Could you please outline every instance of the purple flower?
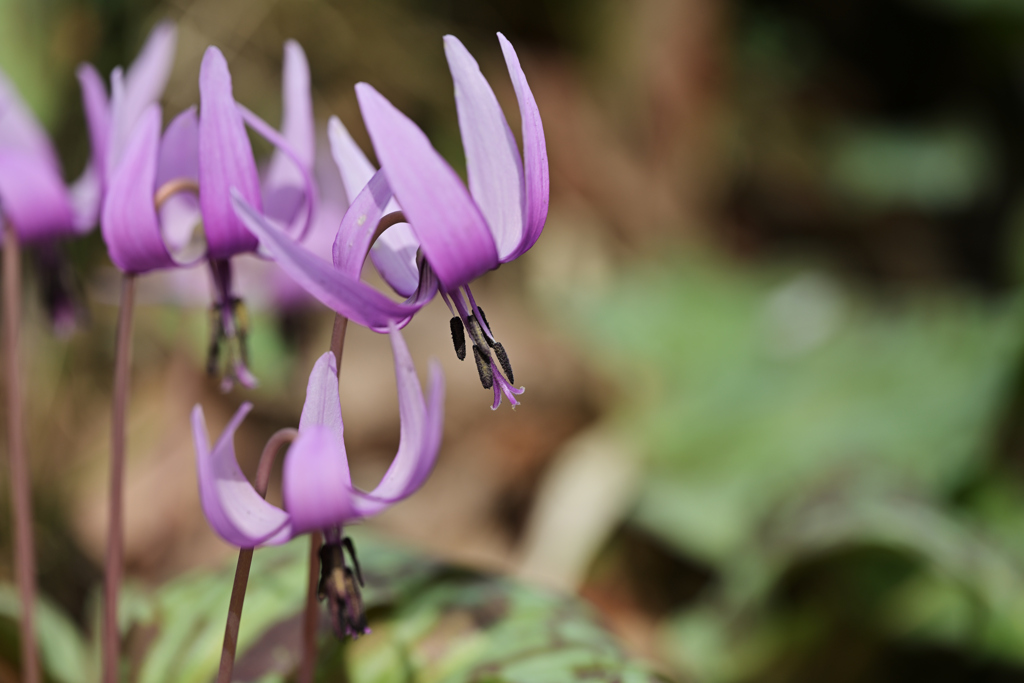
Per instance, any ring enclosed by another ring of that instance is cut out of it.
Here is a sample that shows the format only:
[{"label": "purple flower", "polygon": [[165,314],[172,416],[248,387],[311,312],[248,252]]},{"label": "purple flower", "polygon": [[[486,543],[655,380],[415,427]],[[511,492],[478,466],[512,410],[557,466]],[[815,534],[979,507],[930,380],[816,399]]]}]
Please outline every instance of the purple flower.
[{"label": "purple flower", "polygon": [[108,101],[104,82],[93,66],[85,64],[78,69],[92,152],[87,168],[69,189],[64,183],[57,155],[46,134],[4,76],[0,72],[0,216],[12,221],[21,241],[31,244],[84,233],[96,226],[109,159],[119,154],[130,130],[147,105],[159,98],[165,86],[173,57],[176,31],[173,25],[163,22],[154,29],[126,77],[119,67],[112,76],[116,103]]},{"label": "purple flower", "polygon": [[[465,47],[453,36],[445,36],[445,49],[455,85],[456,102],[467,162],[468,188],[416,125],[367,83],[355,86],[363,117],[383,170],[376,172],[337,119],[329,129],[332,146],[349,195],[355,197],[342,223],[334,248],[335,269],[315,260],[267,220],[263,220],[243,192],[236,197],[238,215],[285,270],[316,297],[338,313],[381,332],[391,320],[402,324],[438,290],[453,313],[451,329],[458,358],[465,359],[468,330],[481,383],[494,391],[493,409],[499,406],[503,394],[517,406],[512,369],[502,345],[497,342],[468,285],[474,278],[525,253],[539,239],[548,211],[549,177],[543,129],[537,105],[510,42],[498,35],[520,106],[524,151],[522,156],[494,93]],[[408,300],[398,304],[360,282],[354,282],[381,218],[400,205],[403,222],[382,233],[370,256],[386,281]]]},{"label": "purple flower", "polygon": [[11,222],[19,239],[24,244],[37,244],[85,233],[94,226],[99,199],[99,187],[90,164],[70,189],[65,183],[57,154],[45,131],[29,110],[4,74],[0,71],[0,224]]},{"label": "purple flower", "polygon": [[[153,104],[143,110],[120,149],[110,139],[111,158],[107,158],[108,184],[103,215],[103,232],[112,260],[123,272],[138,273],[196,262],[197,256],[190,247],[194,229],[201,218],[207,243],[205,255],[209,262],[214,288],[214,321],[208,369],[214,373],[225,355],[225,390],[237,379],[248,387],[256,383],[247,367],[245,314],[240,298],[233,293],[231,256],[254,250],[258,243],[231,212],[229,190],[236,187],[249,200],[265,208],[269,217],[281,226],[289,225],[300,234],[307,229],[316,200],[311,173],[315,153],[308,62],[300,46],[295,41],[286,41],[284,64],[284,113],[281,133],[234,100],[230,73],[224,56],[215,46],[207,49],[200,70],[200,114],[192,107],[175,118],[161,138],[159,108]],[[247,133],[246,124],[277,147],[261,181]],[[118,78],[114,79],[113,102],[118,102]],[[111,120],[117,120],[118,107],[112,106]],[[96,126],[100,138],[104,127]]]},{"label": "purple flower", "polygon": [[[211,344],[210,369],[215,368],[221,347],[226,347],[228,369],[245,386],[255,386],[255,381],[246,368],[245,318],[240,299],[233,293],[230,257],[255,250],[259,243],[235,215],[231,203],[231,190],[237,191],[248,202],[266,211],[266,215],[278,225],[287,226],[300,240],[310,226],[316,200],[312,174],[315,152],[314,130],[308,62],[300,46],[294,41],[286,41],[283,82],[284,113],[281,134],[233,99],[231,77],[226,60],[220,50],[211,46],[205,53],[200,70],[199,160],[199,199],[215,292],[214,307],[218,320]],[[251,146],[245,130],[245,123],[278,148],[261,182]],[[224,388],[230,388],[230,376],[225,379]]]},{"label": "purple flower", "polygon": [[[352,485],[345,449],[335,356],[331,351],[321,356],[311,372],[297,437],[284,459],[283,476],[284,510],[264,500],[245,477],[238,464],[233,445],[233,435],[253,405],[243,403],[211,449],[202,409],[198,404],[192,414],[201,504],[211,528],[227,542],[240,547],[281,544],[304,532],[323,530],[328,546],[341,547],[343,525],[381,511],[414,493],[425,481],[437,457],[443,429],[444,380],[439,365],[431,364],[429,399],[425,400],[411,357],[399,331],[392,325],[390,335],[395,362],[401,424],[399,450],[378,486],[367,494]],[[363,633],[352,621],[348,620],[351,636]]]},{"label": "purple flower", "polygon": [[102,191],[106,188],[108,180],[124,154],[134,129],[148,107],[160,99],[167,85],[175,56],[177,29],[172,22],[161,22],[154,27],[135,60],[126,72],[119,66],[111,72],[109,97],[102,77],[93,65],[86,63],[79,66],[77,75],[82,92],[87,125],[93,154],[90,164]]}]

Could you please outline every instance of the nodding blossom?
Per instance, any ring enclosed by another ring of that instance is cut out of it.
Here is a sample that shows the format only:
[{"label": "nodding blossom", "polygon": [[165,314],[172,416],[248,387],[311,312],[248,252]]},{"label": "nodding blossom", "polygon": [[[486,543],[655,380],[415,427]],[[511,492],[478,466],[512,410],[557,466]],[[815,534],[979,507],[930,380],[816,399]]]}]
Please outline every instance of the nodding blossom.
[{"label": "nodding blossom", "polygon": [[[438,291],[452,312],[451,331],[458,358],[465,359],[468,332],[482,385],[495,393],[492,408],[498,408],[503,394],[515,406],[522,389],[514,387],[511,364],[502,345],[498,343],[469,286],[476,277],[523,254],[537,242],[546,220],[549,198],[549,175],[543,127],[536,103],[512,45],[500,33],[498,36],[521,110],[523,146],[522,156],[498,101],[474,59],[456,37],[446,36],[443,43],[455,86],[456,104],[467,164],[468,188],[418,127],[369,84],[357,83],[356,92],[365,124],[382,167],[378,173],[335,118],[329,129],[334,154],[352,202],[334,245],[335,268],[314,260],[261,214],[241,191],[235,198],[238,215],[280,266],[317,298],[338,313],[378,331],[387,330],[388,320],[403,324]],[[395,303],[358,280],[362,260],[380,228],[387,228],[373,246],[370,256],[386,282],[407,301]]]},{"label": "nodding blossom", "polygon": [[[106,164],[109,176],[103,214],[103,233],[113,262],[126,273],[139,273],[193,263],[198,259],[189,253],[193,231],[201,219],[206,241],[205,257],[210,265],[214,291],[213,324],[207,370],[215,374],[223,359],[225,391],[237,380],[249,387],[256,383],[247,366],[245,311],[240,298],[233,293],[230,257],[256,249],[257,242],[230,210],[229,188],[237,188],[248,199],[263,207],[272,220],[301,234],[309,224],[315,201],[315,189],[311,174],[315,152],[308,61],[297,42],[286,41],[284,55],[282,132],[278,131],[234,100],[230,73],[224,56],[215,46],[207,49],[200,69],[200,111],[191,108],[178,115],[160,136],[161,111],[155,103],[145,108],[124,143],[121,155]],[[246,124],[277,147],[261,180],[245,128]]]},{"label": "nodding blossom", "polygon": [[393,324],[389,332],[395,363],[400,416],[400,441],[395,459],[375,489],[366,493],[352,485],[345,446],[335,357],[331,351],[322,355],[312,369],[296,438],[286,454],[283,467],[283,510],[264,500],[241,472],[233,446],[233,435],[253,405],[243,403],[215,444],[211,447],[201,406],[195,406],[192,416],[201,504],[211,528],[227,542],[243,548],[284,543],[297,535],[319,530],[324,533],[321,591],[329,599],[338,637],[367,633],[359,602],[357,563],[354,576],[345,563],[343,549],[346,545],[354,561],[354,553],[342,533],[345,524],[380,512],[418,490],[429,475],[438,454],[443,428],[444,384],[441,368],[435,363],[430,367],[430,391],[425,400],[408,348]]},{"label": "nodding blossom", "polygon": [[83,65],[78,72],[83,94],[83,106],[88,124],[91,154],[85,170],[70,187],[65,184],[58,156],[48,136],[4,75],[0,71],[0,226],[10,222],[21,242],[35,249],[39,255],[48,306],[58,330],[71,328],[80,314],[72,292],[74,288],[56,246],[59,239],[83,235],[95,227],[100,211],[109,146],[113,140],[122,141],[143,107],[159,98],[165,86],[174,52],[175,30],[172,24],[157,25],[120,84],[125,104],[114,121],[102,79],[91,65]]}]

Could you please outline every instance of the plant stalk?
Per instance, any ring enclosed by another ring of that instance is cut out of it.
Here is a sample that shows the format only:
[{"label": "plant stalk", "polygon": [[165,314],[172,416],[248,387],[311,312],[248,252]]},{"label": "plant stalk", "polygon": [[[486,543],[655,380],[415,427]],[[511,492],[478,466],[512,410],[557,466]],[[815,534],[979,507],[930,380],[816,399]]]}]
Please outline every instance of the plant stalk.
[{"label": "plant stalk", "polygon": [[21,287],[21,262],[19,241],[13,225],[8,220],[4,229],[3,268],[4,341],[7,381],[7,415],[8,449],[13,506],[16,576],[21,602],[20,634],[21,656],[21,674],[23,683],[40,683],[40,671],[37,657],[34,624],[34,615],[36,571],[31,499],[31,479],[25,450],[21,396],[19,352]]},{"label": "plant stalk", "polygon": [[[243,605],[254,549],[250,548],[242,548],[239,552],[231,595],[219,669],[217,683],[230,683],[232,678]],[[275,457],[282,446],[293,441],[298,433],[296,429],[286,428],[274,433],[266,444],[261,455],[256,475],[255,490],[265,498]]]},{"label": "plant stalk", "polygon": [[122,277],[122,288],[116,335],[112,420],[110,489],[107,551],[105,572],[104,613],[102,636],[103,683],[119,683],[120,638],[118,619],[118,600],[124,561],[123,489],[126,443],[126,415],[130,378],[132,335],[132,324],[134,308],[135,274],[125,273]]}]

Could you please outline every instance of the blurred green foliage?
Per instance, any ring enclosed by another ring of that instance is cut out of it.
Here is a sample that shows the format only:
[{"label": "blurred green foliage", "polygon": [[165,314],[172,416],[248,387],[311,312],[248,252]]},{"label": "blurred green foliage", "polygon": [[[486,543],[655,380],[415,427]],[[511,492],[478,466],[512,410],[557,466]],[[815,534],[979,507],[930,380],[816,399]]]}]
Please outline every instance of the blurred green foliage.
[{"label": "blurred green foliage", "polygon": [[[358,640],[341,643],[323,628],[316,681],[348,680],[357,683],[404,681],[462,682],[483,680],[513,683],[593,680],[650,683],[658,679],[644,666],[628,659],[607,631],[596,623],[592,611],[573,598],[523,586],[510,580],[449,567],[356,530],[355,536],[366,581],[364,599],[373,633]],[[141,683],[202,683],[216,676],[234,570],[234,566],[182,576],[154,592],[128,587],[121,605],[122,631],[141,643],[138,655],[124,663],[124,674]],[[308,566],[306,538],[284,546],[258,550],[254,555],[239,637],[236,677],[243,680],[284,681],[296,668]],[[97,679],[94,651],[77,626],[44,599],[40,606],[38,624],[44,667],[50,680],[60,683],[86,683]],[[16,662],[18,604],[14,588],[0,584],[0,662]]]},{"label": "blurred green foliage", "polygon": [[708,566],[716,578],[697,601],[670,619],[665,628],[665,651],[680,667],[707,681],[794,680],[814,653],[826,652],[828,639],[852,619],[867,638],[939,642],[977,653],[1024,662],[1024,545],[1024,504],[1004,465],[992,457],[1008,407],[1014,395],[1024,341],[1024,301],[987,302],[968,296],[904,296],[883,301],[857,292],[815,269],[749,269],[710,259],[690,258],[628,271],[594,297],[578,296],[571,305],[604,365],[621,373],[630,390],[619,419],[648,452],[648,473],[631,519],[681,556]]}]

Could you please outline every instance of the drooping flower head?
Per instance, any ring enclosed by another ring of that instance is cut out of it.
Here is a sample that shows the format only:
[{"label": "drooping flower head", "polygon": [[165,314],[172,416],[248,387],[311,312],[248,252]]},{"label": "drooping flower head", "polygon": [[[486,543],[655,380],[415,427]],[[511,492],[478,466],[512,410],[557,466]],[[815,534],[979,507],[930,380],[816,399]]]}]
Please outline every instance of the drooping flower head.
[{"label": "drooping flower head", "polygon": [[175,30],[172,24],[163,23],[154,28],[141,52],[129,70],[127,79],[119,82],[124,106],[117,108],[116,120],[112,120],[112,109],[101,77],[91,65],[83,65],[78,72],[90,136],[91,155],[83,174],[69,187],[65,185],[57,154],[47,135],[4,75],[0,72],[0,226],[7,222],[12,224],[21,242],[36,248],[45,271],[43,277],[55,323],[61,326],[78,316],[68,285],[68,277],[55,246],[59,240],[84,234],[96,225],[102,201],[107,159],[114,140],[121,142],[143,108],[160,97],[166,82],[174,52]]},{"label": "drooping flower head", "polygon": [[[226,349],[228,370],[244,385],[253,386],[256,382],[247,369],[244,310],[240,299],[232,290],[231,256],[256,250],[258,242],[235,215],[231,203],[232,188],[301,240],[310,224],[316,199],[312,175],[315,152],[314,131],[308,62],[300,46],[294,41],[287,41],[285,47],[283,86],[284,113],[281,134],[234,100],[231,77],[225,57],[215,46],[207,49],[200,68],[199,161],[199,199],[215,292],[214,307],[216,324],[211,342],[210,367],[215,367],[221,348]],[[245,123],[277,148],[262,182],[245,128]]]},{"label": "drooping flower head", "polygon": [[[313,260],[269,222],[261,219],[256,207],[239,192],[235,210],[284,270],[330,308],[347,317],[382,332],[390,319],[402,324],[438,290],[453,313],[451,330],[458,357],[465,358],[468,331],[482,385],[494,391],[493,409],[505,395],[514,406],[522,389],[514,388],[511,365],[468,286],[474,278],[525,253],[540,237],[548,211],[549,181],[545,141],[539,111],[512,45],[499,33],[500,42],[518,100],[522,122],[523,150],[521,154],[497,99],[472,56],[454,36],[445,36],[445,49],[455,85],[456,101],[467,164],[469,187],[433,147],[424,133],[370,85],[360,82],[355,88],[363,117],[382,168],[377,173],[336,118],[329,129],[334,154],[350,197],[355,197],[342,223],[334,249],[335,269]],[[370,256],[386,281],[408,300],[399,305],[361,283],[353,283],[380,224],[387,224],[389,216],[400,221],[382,233]]]},{"label": "drooping flower head", "polygon": [[[306,399],[299,422],[298,436],[285,455],[282,486],[284,502],[283,510],[264,500],[241,472],[233,446],[233,435],[253,405],[243,403],[215,444],[211,448],[202,409],[198,404],[192,414],[201,504],[211,528],[226,541],[242,548],[281,544],[302,533],[321,530],[325,536],[324,567],[327,593],[334,590],[347,599],[359,599],[331,581],[330,570],[338,568],[343,585],[347,575],[342,552],[344,525],[378,513],[419,489],[430,473],[439,450],[443,427],[444,379],[437,363],[431,365],[429,397],[425,399],[411,358],[402,336],[392,325],[390,335],[395,362],[401,424],[399,446],[395,458],[377,487],[368,493],[353,487],[347,459],[334,353],[328,351],[317,361],[309,378]],[[351,603],[332,602],[339,636],[364,634],[365,625],[358,610],[347,618],[336,610],[353,607]]]},{"label": "drooping flower head", "polygon": [[[310,173],[314,154],[308,64],[300,46],[292,40],[285,43],[284,78],[284,119],[281,134],[233,99],[230,73],[222,53],[213,46],[206,51],[200,73],[200,109],[191,108],[178,115],[160,136],[161,111],[154,103],[144,109],[123,143],[123,150],[107,163],[107,199],[104,204],[103,233],[113,262],[124,272],[137,273],[190,264],[207,257],[214,289],[213,322],[208,369],[215,373],[223,356],[226,371],[223,387],[229,389],[234,378],[251,387],[256,382],[247,368],[245,312],[240,299],[233,293],[230,256],[255,249],[257,242],[224,204],[229,201],[229,188],[240,188],[248,198],[263,205],[274,220],[304,232],[313,209],[315,190]],[[277,147],[262,184],[246,131],[246,124]],[[191,237],[200,220],[206,237],[206,253],[196,254]],[[116,77],[113,102],[118,102]],[[112,106],[114,121],[118,107]]]}]

